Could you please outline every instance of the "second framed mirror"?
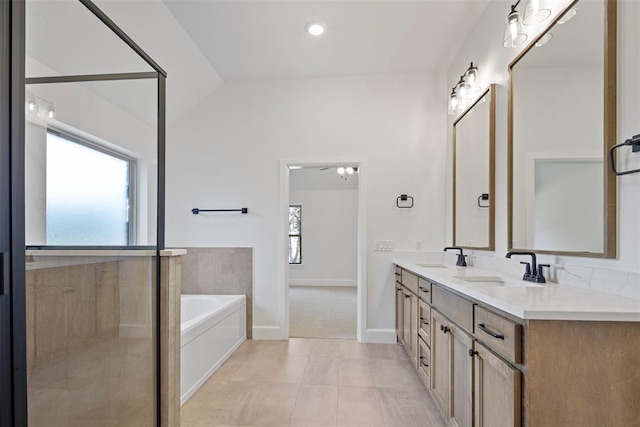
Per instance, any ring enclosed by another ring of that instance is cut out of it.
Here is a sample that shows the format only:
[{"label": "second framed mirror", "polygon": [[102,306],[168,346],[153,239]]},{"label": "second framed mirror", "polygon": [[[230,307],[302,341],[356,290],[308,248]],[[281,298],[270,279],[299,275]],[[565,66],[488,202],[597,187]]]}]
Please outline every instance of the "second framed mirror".
[{"label": "second framed mirror", "polygon": [[453,123],[453,244],[464,248],[484,250],[495,250],[495,205],[494,200],[495,182],[495,85],[494,83]]}]

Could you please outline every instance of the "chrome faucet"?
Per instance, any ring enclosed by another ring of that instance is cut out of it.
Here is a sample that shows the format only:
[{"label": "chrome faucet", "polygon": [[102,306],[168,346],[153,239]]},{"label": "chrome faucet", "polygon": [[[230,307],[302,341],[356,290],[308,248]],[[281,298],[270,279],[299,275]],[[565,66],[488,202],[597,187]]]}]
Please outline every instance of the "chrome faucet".
[{"label": "chrome faucet", "polygon": [[550,267],[550,264],[537,264],[536,254],[532,252],[520,251],[511,251],[506,254],[506,258],[510,258],[514,255],[520,255],[531,256],[532,260],[531,263],[525,262],[520,263],[525,265],[525,272],[523,276],[523,280],[538,283],[546,283],[543,270],[544,267]]},{"label": "chrome faucet", "polygon": [[465,267],[467,267],[467,265],[465,257],[466,257],[463,253],[463,249],[460,247],[446,247],[445,246],[444,251],[453,250],[459,250],[460,252],[458,255],[456,266]]}]

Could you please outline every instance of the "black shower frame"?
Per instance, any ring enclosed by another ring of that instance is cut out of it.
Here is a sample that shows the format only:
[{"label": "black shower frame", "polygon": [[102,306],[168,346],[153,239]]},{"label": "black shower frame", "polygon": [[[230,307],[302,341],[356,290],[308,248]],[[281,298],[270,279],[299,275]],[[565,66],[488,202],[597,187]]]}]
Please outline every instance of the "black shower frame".
[{"label": "black shower frame", "polygon": [[[4,402],[0,410],[0,426],[27,427],[26,301],[25,288],[25,249],[54,250],[152,250],[156,250],[155,359],[156,382],[155,387],[155,425],[161,426],[161,318],[160,311],[161,253],[165,248],[165,193],[166,161],[166,83],[167,73],[137,44],[95,4],[89,0],[78,0],[155,71],[149,72],[101,74],[25,78],[25,0],[0,1],[0,16],[2,27],[2,39],[7,41],[0,48],[2,63],[0,87],[0,120],[7,121],[0,136],[10,141],[10,183],[7,187],[11,215],[0,215],[0,239],[7,237],[10,242],[10,267],[9,292],[11,296],[10,311],[11,320],[10,331],[11,387],[0,387],[0,402]],[[157,79],[157,159],[158,165],[156,246],[51,246],[25,247],[25,110],[25,84],[38,84],[122,80]],[[4,185],[0,185],[0,197],[3,197]],[[9,409],[5,402],[11,402]]]}]

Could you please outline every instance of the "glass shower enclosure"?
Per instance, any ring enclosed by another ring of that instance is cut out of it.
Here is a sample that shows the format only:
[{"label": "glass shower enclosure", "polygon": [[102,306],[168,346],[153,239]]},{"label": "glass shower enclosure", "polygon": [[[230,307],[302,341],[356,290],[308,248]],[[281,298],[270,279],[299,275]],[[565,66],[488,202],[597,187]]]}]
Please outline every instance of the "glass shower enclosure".
[{"label": "glass shower enclosure", "polygon": [[160,250],[164,249],[164,180],[165,72],[103,12],[88,0],[58,1],[26,0],[24,140],[26,266],[25,303],[28,426],[159,425],[160,415],[159,322]]}]

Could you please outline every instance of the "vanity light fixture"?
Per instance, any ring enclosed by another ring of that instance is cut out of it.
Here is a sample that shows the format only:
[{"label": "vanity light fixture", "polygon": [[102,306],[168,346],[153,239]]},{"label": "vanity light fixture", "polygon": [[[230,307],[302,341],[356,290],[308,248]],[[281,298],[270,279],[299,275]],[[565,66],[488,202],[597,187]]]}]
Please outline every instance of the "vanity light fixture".
[{"label": "vanity light fixture", "polygon": [[347,166],[345,167],[339,167],[337,168],[337,172],[340,176],[342,179],[347,180],[348,176],[355,175],[358,171],[358,167]]},{"label": "vanity light fixture", "polygon": [[570,8],[557,22],[559,24],[563,24],[567,22],[573,18],[577,13],[577,7],[573,6],[575,7]]},{"label": "vanity light fixture", "polygon": [[455,115],[467,108],[473,99],[473,95],[481,91],[478,67],[471,62],[468,68],[460,78],[457,84],[452,89],[448,102],[448,115]]},{"label": "vanity light fixture", "polygon": [[44,119],[49,120],[54,119],[56,114],[54,106],[52,102],[33,94],[29,93],[26,100],[25,104],[26,113],[27,117],[42,119],[43,118],[40,112],[42,107],[44,112],[46,107],[47,114]]},{"label": "vanity light fixture", "polygon": [[506,24],[503,41],[503,46],[506,48],[514,48],[520,45],[526,41],[528,37],[524,32],[522,28],[522,22],[520,13],[516,9],[520,2],[519,0],[511,6],[511,10],[506,19]]},{"label": "vanity light fixture", "polygon": [[321,35],[326,31],[326,27],[324,24],[317,22],[312,22],[306,25],[306,31],[311,35],[316,37]]},{"label": "vanity light fixture", "polygon": [[547,6],[547,1],[543,0],[528,0],[525,6],[525,10],[523,20],[524,25],[534,25],[539,24],[543,22],[551,16],[551,9]]}]

